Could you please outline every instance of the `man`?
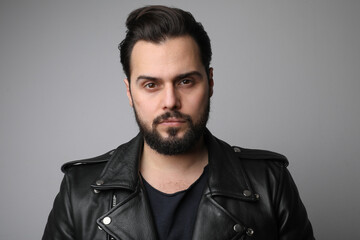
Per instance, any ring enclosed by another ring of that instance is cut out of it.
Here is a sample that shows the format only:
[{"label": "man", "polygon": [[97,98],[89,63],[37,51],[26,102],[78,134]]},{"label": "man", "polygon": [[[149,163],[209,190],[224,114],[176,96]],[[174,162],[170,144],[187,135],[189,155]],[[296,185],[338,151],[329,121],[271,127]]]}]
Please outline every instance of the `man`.
[{"label": "man", "polygon": [[138,136],[114,150],[95,158],[67,163],[61,169],[66,173],[48,220],[43,239],[79,240],[112,239],[124,240],[135,239],[203,239],[260,239],[273,240],[314,239],[311,225],[294,183],[286,167],[289,162],[281,155],[266,151],[245,149],[231,146],[213,136],[206,127],[214,84],[213,70],[210,66],[211,54],[210,41],[201,24],[196,22],[191,14],[182,10],[160,6],[150,6],[135,10],[129,16],[126,24],[128,29],[126,37],[120,45],[121,60],[126,76],[125,83],[130,104],[133,108],[140,131]]}]

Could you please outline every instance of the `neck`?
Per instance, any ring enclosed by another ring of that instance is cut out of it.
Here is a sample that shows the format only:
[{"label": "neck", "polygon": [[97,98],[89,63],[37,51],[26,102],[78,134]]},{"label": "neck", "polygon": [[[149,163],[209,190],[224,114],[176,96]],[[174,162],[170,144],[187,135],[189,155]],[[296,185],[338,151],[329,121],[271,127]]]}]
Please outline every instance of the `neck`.
[{"label": "neck", "polygon": [[201,176],[204,168],[208,162],[208,152],[203,138],[202,137],[191,150],[185,153],[177,155],[164,155],[159,153],[152,149],[144,141],[144,146],[140,164],[140,171],[147,182],[160,191],[167,193],[172,193],[186,189]]}]

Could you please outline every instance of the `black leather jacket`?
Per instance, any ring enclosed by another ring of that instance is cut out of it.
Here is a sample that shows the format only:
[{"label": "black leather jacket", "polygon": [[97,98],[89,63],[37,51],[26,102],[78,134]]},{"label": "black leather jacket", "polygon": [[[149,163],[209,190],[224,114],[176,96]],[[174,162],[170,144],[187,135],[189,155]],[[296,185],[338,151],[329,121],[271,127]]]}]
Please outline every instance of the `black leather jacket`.
[{"label": "black leather jacket", "polygon": [[[237,147],[233,147],[207,133],[206,140],[209,151],[209,179],[199,206],[192,239],[201,240],[225,240],[246,239],[269,240],[307,240],[314,239],[311,225],[308,219],[306,211],[301,201],[296,187],[286,167],[288,163],[285,157],[279,154],[260,150],[250,150]],[[138,162],[143,143],[143,136],[139,135],[127,143],[122,145],[115,150],[95,158],[67,163],[62,168],[65,174],[60,191],[56,197],[42,240],[104,240],[108,239],[127,240],[149,240],[158,239],[151,213],[150,206],[138,173]]]}]

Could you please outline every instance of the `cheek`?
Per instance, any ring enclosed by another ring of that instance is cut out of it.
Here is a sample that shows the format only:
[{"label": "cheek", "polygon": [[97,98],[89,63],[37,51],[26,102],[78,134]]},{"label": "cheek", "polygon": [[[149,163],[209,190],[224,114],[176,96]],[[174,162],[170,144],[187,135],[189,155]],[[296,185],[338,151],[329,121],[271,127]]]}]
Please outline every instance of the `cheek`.
[{"label": "cheek", "polygon": [[133,98],[133,101],[134,107],[136,110],[138,117],[145,123],[152,123],[154,117],[153,115],[154,111],[154,107],[151,101],[145,101],[137,98]]},{"label": "cheek", "polygon": [[200,93],[192,94],[191,97],[188,98],[187,101],[188,110],[192,112],[196,116],[200,116],[201,114],[204,110],[206,108],[209,96],[209,94],[207,93],[202,92]]},{"label": "cheek", "polygon": [[191,95],[193,99],[192,100],[194,104],[203,105],[205,105],[209,97],[209,89],[207,88],[203,88],[205,89],[202,89]]},{"label": "cheek", "polygon": [[132,100],[134,105],[138,111],[141,110],[141,112],[147,109],[148,106],[146,106],[147,101],[146,100],[143,96],[136,91],[133,91],[132,96]]}]

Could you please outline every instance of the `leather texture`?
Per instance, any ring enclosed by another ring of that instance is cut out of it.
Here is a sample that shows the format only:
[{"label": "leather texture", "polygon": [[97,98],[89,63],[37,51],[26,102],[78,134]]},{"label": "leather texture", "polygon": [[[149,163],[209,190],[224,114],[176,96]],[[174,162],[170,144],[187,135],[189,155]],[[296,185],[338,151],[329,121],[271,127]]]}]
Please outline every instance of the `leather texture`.
[{"label": "leather texture", "polygon": [[[231,146],[213,136],[208,130],[205,135],[206,142],[209,152],[209,178],[199,206],[193,234],[193,240],[233,240],[238,239],[277,240],[307,240],[314,239],[312,227],[308,219],[305,208],[299,196],[297,188],[287,168],[288,162],[286,158],[279,154],[262,150],[252,150]],[[143,144],[143,138],[140,134],[129,142],[101,156],[95,158],[70,162],[61,167],[65,174],[59,193],[56,198],[43,235],[43,240],[107,240],[111,239],[124,240],[153,240],[158,239],[148,200],[138,172],[140,155]]]}]

